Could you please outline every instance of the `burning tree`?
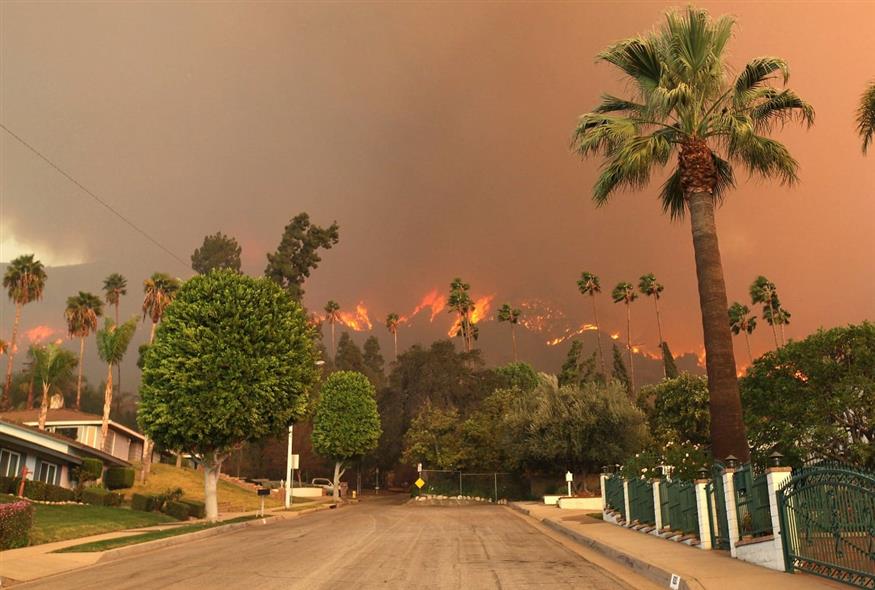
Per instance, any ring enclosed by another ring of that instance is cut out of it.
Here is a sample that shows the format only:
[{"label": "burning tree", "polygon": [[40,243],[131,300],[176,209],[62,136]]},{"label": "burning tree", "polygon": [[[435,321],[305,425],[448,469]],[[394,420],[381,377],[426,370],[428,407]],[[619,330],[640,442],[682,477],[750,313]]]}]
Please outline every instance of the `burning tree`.
[{"label": "burning tree", "polygon": [[471,316],[474,309],[474,304],[469,294],[470,288],[470,284],[466,283],[460,278],[456,277],[452,282],[450,286],[450,292],[448,300],[449,312],[457,314],[458,318],[454,328],[456,334],[462,337],[466,352],[470,352],[473,347],[473,341],[478,337],[478,331],[472,320]]}]

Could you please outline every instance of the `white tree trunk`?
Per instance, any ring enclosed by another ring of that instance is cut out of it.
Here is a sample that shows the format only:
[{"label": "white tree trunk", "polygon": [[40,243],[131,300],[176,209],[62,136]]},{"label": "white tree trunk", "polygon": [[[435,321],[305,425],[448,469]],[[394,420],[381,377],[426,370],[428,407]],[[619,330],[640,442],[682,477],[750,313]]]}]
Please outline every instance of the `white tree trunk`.
[{"label": "white tree trunk", "polygon": [[108,369],[102,420],[101,431],[101,446],[104,451],[108,453],[111,452],[107,445],[108,433],[108,424],[110,417],[113,389],[112,368],[112,364],[108,364]]},{"label": "white tree trunk", "polygon": [[216,452],[204,454],[203,458],[204,474],[205,507],[207,520],[213,522],[218,521],[217,485],[222,464],[226,457]]},{"label": "white tree trunk", "polygon": [[42,387],[43,391],[41,401],[38,423],[39,430],[45,430],[45,426],[49,404],[49,396],[50,384],[46,382],[43,382]]},{"label": "white tree trunk", "polygon": [[332,494],[335,503],[337,503],[340,499],[339,491],[340,479],[345,472],[342,461],[336,461],[335,466],[333,484],[333,490]]}]

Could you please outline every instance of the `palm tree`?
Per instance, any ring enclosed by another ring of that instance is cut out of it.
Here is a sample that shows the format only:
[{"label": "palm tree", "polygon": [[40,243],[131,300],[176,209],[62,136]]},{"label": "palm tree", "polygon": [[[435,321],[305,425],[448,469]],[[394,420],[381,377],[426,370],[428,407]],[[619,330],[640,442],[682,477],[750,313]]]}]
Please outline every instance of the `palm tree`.
[{"label": "palm tree", "polygon": [[782,306],[776,294],[770,305],[763,309],[763,317],[773,328],[776,324],[779,328],[781,342],[781,346],[785,346],[785,335],[784,326],[790,323],[791,313]]},{"label": "palm tree", "polygon": [[748,307],[738,302],[734,302],[730,307],[728,311],[730,328],[733,334],[737,335],[741,333],[744,333],[750,363],[752,363],[752,354],[749,339],[749,335],[755,330],[757,321],[755,315],[751,315]]},{"label": "palm tree", "polygon": [[397,361],[398,354],[397,339],[397,332],[400,320],[398,313],[388,313],[385,324],[390,333],[393,335],[394,351],[394,360]]},{"label": "palm tree", "polygon": [[113,394],[112,373],[113,366],[121,362],[127,350],[135,332],[137,322],[136,318],[132,318],[123,324],[118,326],[107,317],[103,330],[98,330],[96,334],[98,353],[102,361],[106,362],[108,367],[105,390],[105,394],[101,432],[101,444],[106,452],[110,451],[107,444],[108,434],[108,425]]},{"label": "palm tree", "polygon": [[31,254],[20,256],[11,261],[5,272],[3,279],[3,286],[7,291],[9,298],[16,306],[15,316],[12,333],[7,352],[7,368],[3,396],[0,400],[0,407],[6,407],[10,401],[13,367],[16,350],[17,335],[23,306],[33,301],[41,299],[47,278],[44,265]]},{"label": "palm tree", "polygon": [[115,306],[115,323],[119,324],[119,315],[120,297],[127,294],[126,288],[127,286],[127,281],[125,277],[118,273],[112,273],[104,280],[103,289],[105,293],[105,299],[108,304]]},{"label": "palm tree", "polygon": [[631,340],[631,303],[637,299],[638,295],[635,291],[633,285],[627,282],[621,282],[616,285],[612,292],[612,298],[614,303],[624,303],[626,307],[627,317],[627,348],[628,354],[631,390],[634,392],[635,388],[635,381],[633,359],[633,354]]},{"label": "palm tree", "polygon": [[871,82],[861,98],[857,114],[858,132],[863,141],[862,149],[865,154],[875,135],[875,82]]},{"label": "palm tree", "polygon": [[42,395],[38,423],[39,430],[44,430],[49,406],[49,398],[50,390],[60,382],[67,379],[72,375],[72,371],[77,363],[76,357],[70,352],[55,344],[50,344],[46,346],[32,346],[29,351],[34,363],[34,376],[40,380],[42,387]]},{"label": "palm tree", "polygon": [[[784,332],[783,325],[789,323],[790,313],[781,307],[780,302],[775,285],[764,276],[760,275],[754,280],[749,289],[750,296],[753,304],[759,304],[763,305],[763,309],[762,316],[772,328],[776,348],[784,345]],[[780,326],[780,333],[781,337],[779,346],[778,333],[776,326]]]},{"label": "palm tree", "polygon": [[659,307],[659,300],[664,289],[663,285],[657,282],[653,273],[640,276],[639,285],[639,290],[643,295],[654,298],[659,340],[659,345],[661,348],[663,340],[661,328],[661,323]]},{"label": "palm tree", "polygon": [[499,322],[510,322],[513,348],[513,358],[514,362],[518,362],[517,349],[517,345],[515,335],[515,330],[520,318],[521,310],[512,308],[509,304],[506,303],[499,309],[497,318]]},{"label": "palm tree", "polygon": [[164,273],[154,273],[150,278],[144,281],[143,319],[149,317],[152,322],[149,342],[150,346],[154,340],[156,328],[168,306],[174,298],[181,285],[179,280]]},{"label": "palm tree", "polygon": [[333,360],[336,356],[335,337],[335,324],[340,320],[340,316],[339,312],[340,308],[339,304],[333,300],[329,300],[326,304],[324,308],[326,315],[325,319],[329,323],[331,331],[331,355]]},{"label": "palm tree", "polygon": [[628,100],[606,94],[594,111],[581,117],[572,145],[581,156],[600,154],[606,159],[592,196],[600,206],[620,189],[646,187],[654,167],[668,165],[674,156],[677,163],[661,190],[662,209],[674,219],[690,214],[702,317],[712,425],[712,448],[715,458],[732,454],[746,461],[750,456],[741,409],[731,334],[726,320],[728,307],[715,221],[715,207],[734,183],[733,164],[739,164],[754,174],[792,184],[797,178],[797,163],[784,145],[766,136],[775,124],[783,124],[794,118],[811,125],[814,118],[814,109],[791,90],[773,87],[774,80],[786,83],[789,72],[786,62],[778,57],[753,58],[733,79],[729,79],[724,54],[735,21],[728,16],[712,20],[706,11],[693,7],[668,13],[662,26],[650,33],[618,42],[599,54],[600,59],[616,66],[627,76],[635,95]]},{"label": "palm tree", "polygon": [[68,298],[65,313],[69,336],[80,338],[79,367],[77,381],[75,409],[80,410],[82,377],[85,347],[85,340],[97,327],[97,320],[103,313],[103,302],[97,295],[80,291],[77,295]]},{"label": "palm tree", "polygon": [[448,300],[448,312],[457,314],[459,334],[463,339],[466,352],[470,352],[473,347],[473,341],[476,337],[476,327],[471,324],[471,316],[474,306],[469,294],[470,284],[465,283],[462,279],[457,277],[451,282],[450,289],[450,294]]},{"label": "palm tree", "polygon": [[602,347],[600,328],[597,312],[596,299],[596,295],[601,292],[599,277],[589,272],[583,272],[580,279],[577,283],[579,290],[581,294],[590,296],[591,299],[594,323],[596,327],[596,334],[602,374],[606,374],[606,369],[605,360]]}]

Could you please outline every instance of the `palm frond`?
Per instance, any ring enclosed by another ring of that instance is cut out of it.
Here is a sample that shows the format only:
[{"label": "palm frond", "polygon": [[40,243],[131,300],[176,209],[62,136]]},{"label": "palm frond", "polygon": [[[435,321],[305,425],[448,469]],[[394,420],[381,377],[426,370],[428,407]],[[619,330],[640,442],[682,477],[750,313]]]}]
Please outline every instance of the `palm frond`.
[{"label": "palm frond", "polygon": [[662,77],[663,69],[659,54],[655,49],[650,39],[638,38],[633,38],[620,41],[598,54],[598,58],[614,65],[636,80],[642,92],[647,92],[657,87]]},{"label": "palm frond", "polygon": [[737,104],[743,104],[747,102],[746,98],[752,90],[762,86],[764,82],[768,79],[770,75],[777,71],[781,73],[785,85],[789,78],[789,68],[787,64],[782,58],[768,56],[766,57],[759,57],[751,60],[737,77],[734,84],[734,102]]},{"label": "palm frond", "polygon": [[730,136],[728,143],[728,154],[731,159],[738,160],[753,173],[758,174],[765,178],[778,177],[782,184],[792,185],[797,179],[798,164],[783,144],[770,138],[756,134],[752,129],[748,132],[737,133]]},{"label": "palm frond", "polygon": [[594,201],[599,205],[605,204],[613,192],[621,187],[640,188],[647,184],[654,165],[664,165],[668,160],[673,150],[674,130],[670,128],[662,128],[648,135],[634,136],[610,149],[610,157],[594,187]]},{"label": "palm frond", "polygon": [[610,113],[639,114],[645,109],[644,105],[608,94],[604,94],[601,98],[602,102],[592,112],[602,114]]},{"label": "palm frond", "polygon": [[605,114],[589,113],[580,117],[579,122],[572,139],[572,147],[579,155],[584,156],[595,153],[607,154],[618,145],[636,136],[638,132],[638,128],[634,120],[630,117]]},{"label": "palm frond", "polygon": [[862,152],[867,153],[868,148],[875,137],[875,83],[871,83],[861,98],[860,105],[858,109],[857,116],[858,132],[863,140]]},{"label": "palm frond", "polygon": [[768,130],[776,122],[783,124],[794,119],[806,124],[809,128],[813,125],[815,115],[813,107],[802,99],[793,91],[789,89],[775,91],[766,98],[751,108],[749,114],[757,131]]}]

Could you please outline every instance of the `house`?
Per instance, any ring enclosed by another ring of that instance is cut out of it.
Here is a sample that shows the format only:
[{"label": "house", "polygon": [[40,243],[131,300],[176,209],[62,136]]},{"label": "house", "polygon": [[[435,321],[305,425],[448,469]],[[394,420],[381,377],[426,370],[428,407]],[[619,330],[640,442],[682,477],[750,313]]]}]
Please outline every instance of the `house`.
[{"label": "house", "polygon": [[[126,462],[142,462],[144,443],[144,435],[110,419],[107,444],[105,446],[101,436],[102,416],[71,409],[61,408],[48,410],[45,426],[47,431],[57,433],[95,449],[103,451]],[[0,414],[0,419],[36,427],[39,422],[39,408],[10,411]]]},{"label": "house", "polygon": [[84,458],[94,458],[103,462],[105,466],[131,466],[128,462],[54,432],[42,431],[35,427],[0,419],[0,477],[16,477],[21,475],[22,468],[27,467],[27,479],[39,481],[67,488],[71,488],[75,479],[73,469],[81,465]]}]

